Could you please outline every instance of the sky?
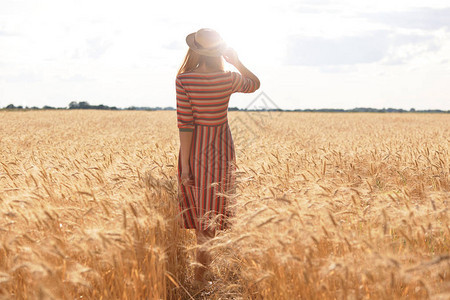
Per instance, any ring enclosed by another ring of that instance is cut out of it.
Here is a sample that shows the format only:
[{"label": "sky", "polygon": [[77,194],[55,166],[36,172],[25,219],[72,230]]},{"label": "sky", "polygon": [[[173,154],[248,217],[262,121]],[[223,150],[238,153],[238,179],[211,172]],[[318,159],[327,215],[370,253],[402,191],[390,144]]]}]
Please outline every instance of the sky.
[{"label": "sky", "polygon": [[[232,94],[229,107],[255,108],[259,100],[259,107],[288,109],[351,108],[358,107],[450,110],[450,3],[446,0],[385,0],[371,1],[349,0],[206,1],[70,0],[0,0],[0,108],[7,105],[67,107],[71,101],[86,101],[94,105],[101,104],[123,108],[131,106],[175,106],[175,77],[187,51],[185,36],[202,28],[216,29],[228,45],[234,48],[243,64],[259,77],[262,86],[254,94]],[[226,69],[236,71],[233,66],[226,64]]]}]

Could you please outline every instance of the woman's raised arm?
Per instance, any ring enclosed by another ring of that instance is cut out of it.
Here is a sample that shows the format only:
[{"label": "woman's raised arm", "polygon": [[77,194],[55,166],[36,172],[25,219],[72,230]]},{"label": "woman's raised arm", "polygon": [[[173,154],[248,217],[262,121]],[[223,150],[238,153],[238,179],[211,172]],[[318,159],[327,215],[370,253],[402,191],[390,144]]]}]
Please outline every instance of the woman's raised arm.
[{"label": "woman's raised arm", "polygon": [[237,54],[235,50],[231,48],[228,48],[223,55],[224,59],[229,63],[236,67],[237,70],[245,77],[249,78],[256,83],[256,91],[260,86],[260,82],[257,76],[254,74],[248,69],[247,69],[239,59]]}]

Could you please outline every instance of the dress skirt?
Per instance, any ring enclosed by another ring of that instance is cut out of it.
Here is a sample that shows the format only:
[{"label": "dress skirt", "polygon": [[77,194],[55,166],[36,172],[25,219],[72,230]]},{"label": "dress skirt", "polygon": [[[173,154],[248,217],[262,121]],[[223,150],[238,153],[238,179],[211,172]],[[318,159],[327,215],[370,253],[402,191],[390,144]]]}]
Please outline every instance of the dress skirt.
[{"label": "dress skirt", "polygon": [[181,147],[178,158],[178,196],[181,227],[189,229],[196,229],[200,230],[211,229],[222,230],[230,227],[229,218],[233,215],[231,205],[233,200],[233,196],[236,192],[235,181],[236,161],[234,144],[228,122],[220,125],[205,125],[195,124],[192,141],[189,161],[190,173],[193,177],[194,181],[194,186],[184,186],[180,180],[182,172],[181,157]]}]

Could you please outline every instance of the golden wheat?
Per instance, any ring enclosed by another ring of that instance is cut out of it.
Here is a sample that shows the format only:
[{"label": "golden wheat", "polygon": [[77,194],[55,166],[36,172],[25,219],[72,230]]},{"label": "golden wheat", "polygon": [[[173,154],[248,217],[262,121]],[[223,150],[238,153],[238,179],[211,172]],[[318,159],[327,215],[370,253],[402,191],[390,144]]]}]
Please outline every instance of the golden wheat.
[{"label": "golden wheat", "polygon": [[212,265],[213,283],[201,293],[190,286],[194,261],[195,238],[192,232],[180,229],[177,224],[177,187],[176,170],[179,145],[175,112],[88,111],[40,111],[0,112],[0,296],[4,299],[365,299],[445,299],[450,297],[450,233],[448,208],[450,197],[450,114],[344,114],[275,112],[229,112],[229,118],[237,153],[237,191],[233,207],[236,213],[233,229],[220,233],[206,244],[214,258]]}]

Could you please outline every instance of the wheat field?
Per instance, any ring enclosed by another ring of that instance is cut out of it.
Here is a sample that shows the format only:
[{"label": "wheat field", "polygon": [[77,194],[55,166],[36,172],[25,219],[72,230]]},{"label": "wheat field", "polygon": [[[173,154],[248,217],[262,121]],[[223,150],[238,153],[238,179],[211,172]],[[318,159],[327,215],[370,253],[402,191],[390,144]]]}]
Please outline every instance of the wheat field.
[{"label": "wheat field", "polygon": [[450,299],[450,227],[449,216],[450,186],[450,114],[408,114],[260,112],[229,112],[229,119],[237,155],[237,190],[234,209],[236,214],[232,229],[220,233],[206,245],[213,255],[211,284],[200,292],[191,286],[196,241],[193,233],[177,226],[177,184],[176,171],[179,142],[175,111],[100,111],[86,110],[54,111],[0,111],[0,299]]}]

